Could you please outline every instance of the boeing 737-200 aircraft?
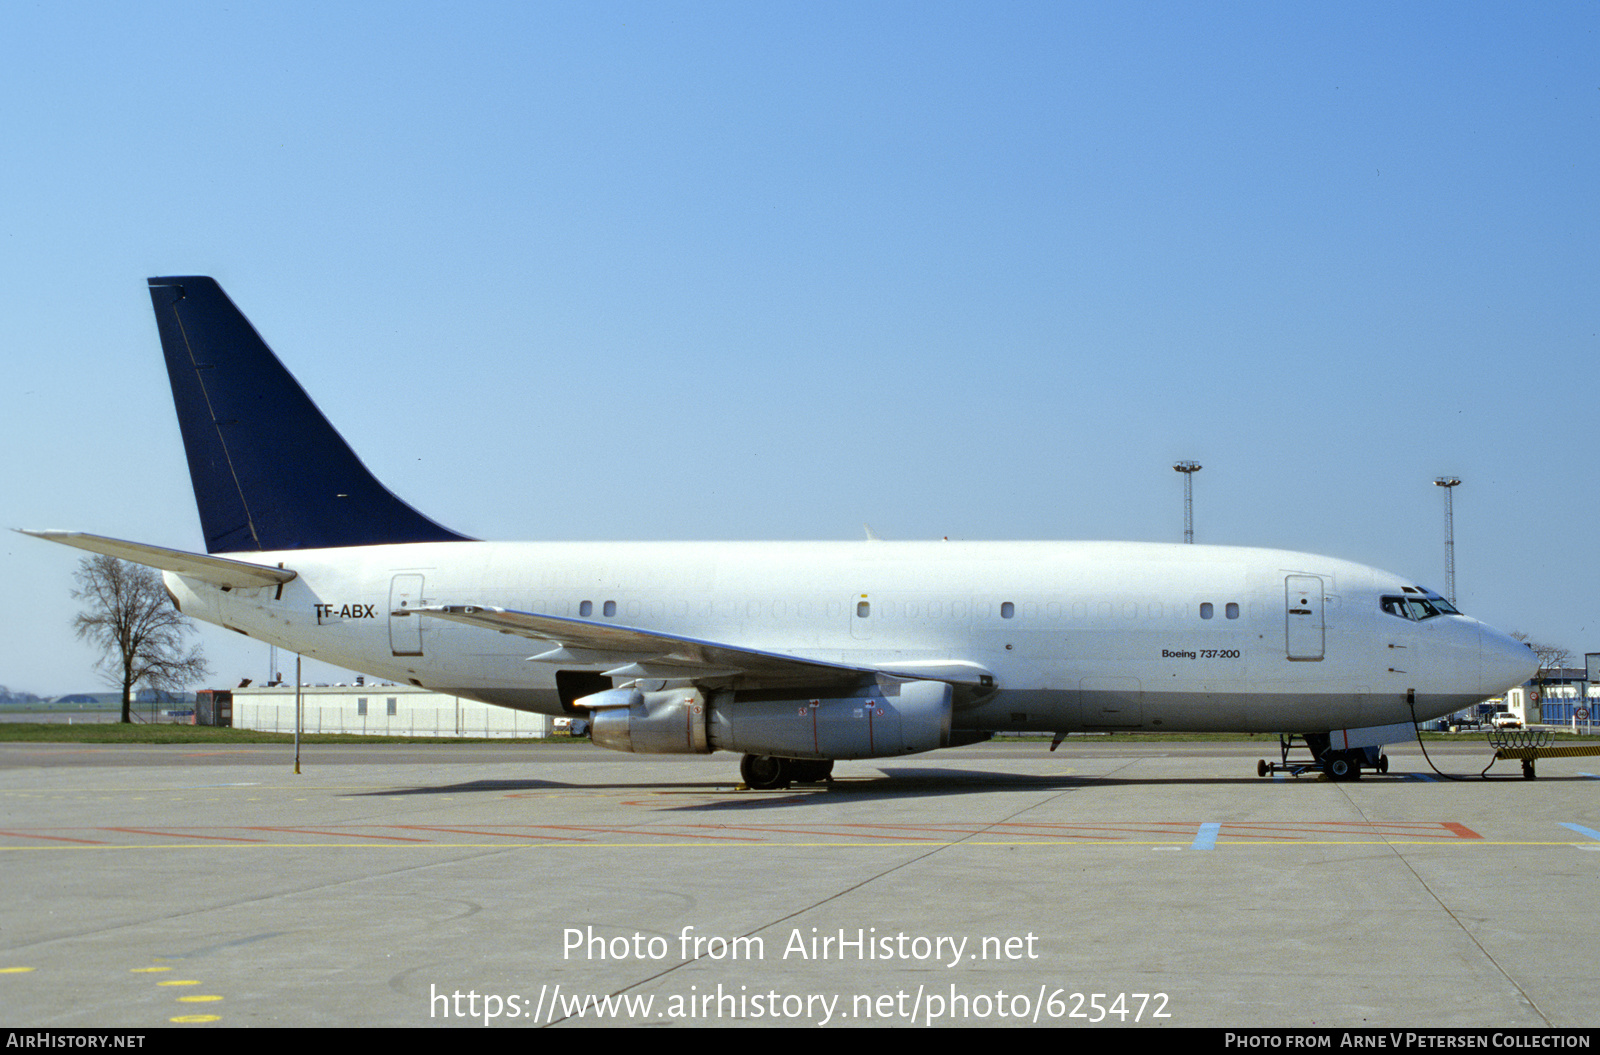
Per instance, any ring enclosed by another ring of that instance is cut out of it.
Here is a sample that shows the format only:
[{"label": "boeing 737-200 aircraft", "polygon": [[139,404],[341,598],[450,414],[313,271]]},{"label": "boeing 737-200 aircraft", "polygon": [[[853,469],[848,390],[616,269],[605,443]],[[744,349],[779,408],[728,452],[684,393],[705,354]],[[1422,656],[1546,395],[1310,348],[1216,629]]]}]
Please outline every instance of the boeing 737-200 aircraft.
[{"label": "boeing 737-200 aircraft", "polygon": [[1530,677],[1538,664],[1528,647],[1459,612],[1436,592],[1370,567],[1305,553],[1234,547],[1103,542],[515,543],[468,540],[402,502],[372,476],[212,278],[171,276],[148,280],[206,543],[206,555],[62,530],[29,533],[159,569],[174,602],[184,613],[352,670],[511,708],[588,718],[595,743],[622,751],[679,753],[742,752],[745,782],[762,789],[827,778],[834,760],[887,757],[982,741],[998,731],[1243,731],[1302,734],[1330,776],[1357,777],[1362,766],[1384,768],[1381,745],[1410,736],[1414,723],[1476,703]]}]

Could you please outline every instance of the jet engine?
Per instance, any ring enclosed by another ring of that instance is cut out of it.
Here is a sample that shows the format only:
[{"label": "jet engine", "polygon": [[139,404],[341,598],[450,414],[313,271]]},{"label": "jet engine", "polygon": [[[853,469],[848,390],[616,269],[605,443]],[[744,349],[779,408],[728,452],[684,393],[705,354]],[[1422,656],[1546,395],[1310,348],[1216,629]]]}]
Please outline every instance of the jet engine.
[{"label": "jet engine", "polygon": [[643,753],[708,753],[717,749],[793,759],[857,759],[895,756],[931,750],[950,745],[953,688],[943,681],[899,681],[886,678],[840,694],[810,696],[792,690],[706,691],[693,687],[645,692],[635,688],[611,689],[575,700],[574,707],[591,711],[592,741],[610,749]]}]

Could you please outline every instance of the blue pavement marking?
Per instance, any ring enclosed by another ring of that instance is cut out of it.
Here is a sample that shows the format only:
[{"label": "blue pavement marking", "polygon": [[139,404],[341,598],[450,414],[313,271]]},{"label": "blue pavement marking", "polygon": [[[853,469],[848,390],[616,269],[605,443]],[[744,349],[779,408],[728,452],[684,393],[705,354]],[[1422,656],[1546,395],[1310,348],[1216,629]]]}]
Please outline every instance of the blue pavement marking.
[{"label": "blue pavement marking", "polygon": [[1574,823],[1562,822],[1562,826],[1594,840],[1600,841],[1600,832]]},{"label": "blue pavement marking", "polygon": [[1199,827],[1196,837],[1191,845],[1191,849],[1202,850],[1211,850],[1215,848],[1216,840],[1220,830],[1220,823],[1203,823]]},{"label": "blue pavement marking", "polygon": [[1595,774],[1586,772],[1582,772],[1578,775],[1590,779],[1600,779],[1600,775]]}]

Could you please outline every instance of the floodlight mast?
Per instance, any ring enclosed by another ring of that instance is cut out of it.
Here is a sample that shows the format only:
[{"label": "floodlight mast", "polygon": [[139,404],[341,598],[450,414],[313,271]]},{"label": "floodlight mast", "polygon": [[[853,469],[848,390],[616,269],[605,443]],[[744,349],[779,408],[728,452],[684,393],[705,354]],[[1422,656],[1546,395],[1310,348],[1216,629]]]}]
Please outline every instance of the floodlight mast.
[{"label": "floodlight mast", "polygon": [[1190,461],[1182,461],[1173,465],[1174,470],[1184,475],[1184,521],[1185,525],[1184,538],[1185,543],[1192,544],[1194,540],[1193,533],[1193,494],[1192,490],[1193,474],[1199,471],[1202,467],[1198,462]]},{"label": "floodlight mast", "polygon": [[1456,602],[1453,526],[1453,488],[1461,483],[1461,479],[1454,477],[1440,477],[1435,480],[1435,485],[1444,489],[1445,544],[1447,596],[1453,606]]}]

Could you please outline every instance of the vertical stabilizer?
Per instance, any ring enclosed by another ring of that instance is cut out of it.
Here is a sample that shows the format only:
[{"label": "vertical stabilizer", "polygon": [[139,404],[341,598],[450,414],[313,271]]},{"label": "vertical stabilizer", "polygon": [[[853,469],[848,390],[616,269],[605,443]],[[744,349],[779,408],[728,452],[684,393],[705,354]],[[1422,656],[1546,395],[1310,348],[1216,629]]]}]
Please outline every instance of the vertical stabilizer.
[{"label": "vertical stabilizer", "polygon": [[148,279],[208,553],[221,553],[465,540],[398,499],[371,474],[213,279],[197,276]]}]

